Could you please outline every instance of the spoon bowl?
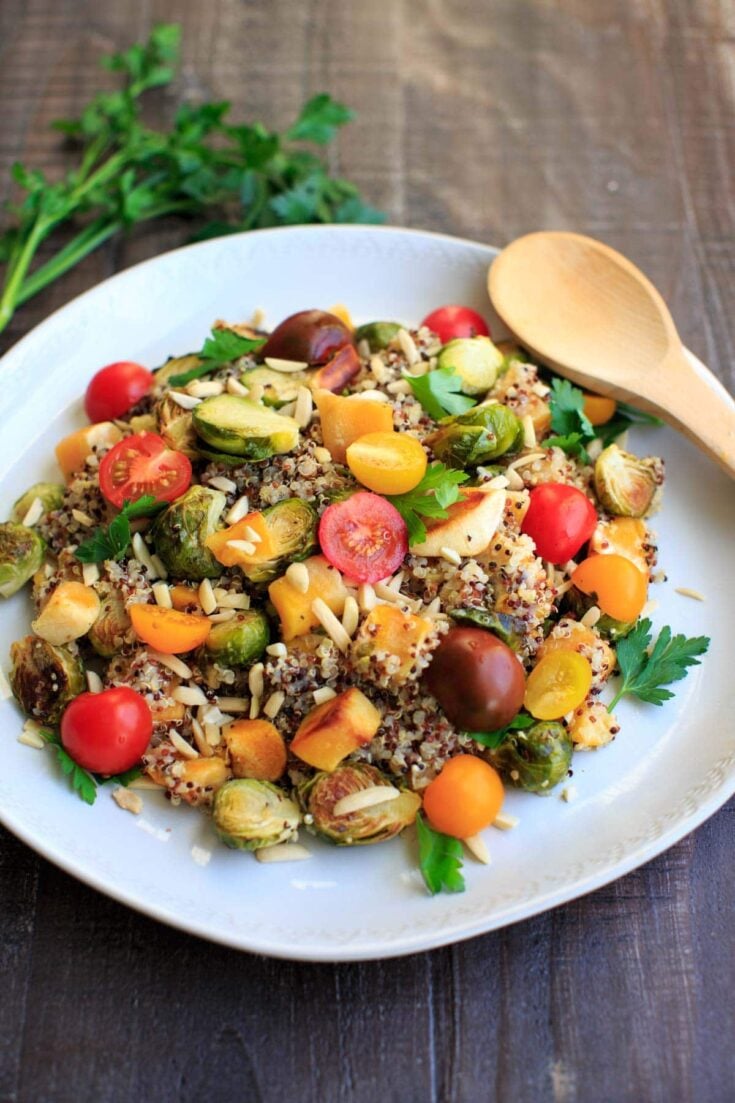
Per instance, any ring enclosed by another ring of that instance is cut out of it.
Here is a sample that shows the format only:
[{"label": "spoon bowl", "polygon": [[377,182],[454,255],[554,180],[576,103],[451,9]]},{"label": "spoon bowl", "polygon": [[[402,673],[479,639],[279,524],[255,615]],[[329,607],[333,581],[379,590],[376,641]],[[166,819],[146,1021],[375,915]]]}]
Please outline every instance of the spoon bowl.
[{"label": "spoon bowl", "polygon": [[731,476],[735,478],[735,403],[714,379],[711,386],[699,376],[688,360],[670,314],[659,292],[628,259],[595,239],[568,232],[536,232],[515,240],[499,254],[488,271],[488,290],[495,309],[517,340],[543,363],[585,388],[634,405],[665,420],[691,438]]}]

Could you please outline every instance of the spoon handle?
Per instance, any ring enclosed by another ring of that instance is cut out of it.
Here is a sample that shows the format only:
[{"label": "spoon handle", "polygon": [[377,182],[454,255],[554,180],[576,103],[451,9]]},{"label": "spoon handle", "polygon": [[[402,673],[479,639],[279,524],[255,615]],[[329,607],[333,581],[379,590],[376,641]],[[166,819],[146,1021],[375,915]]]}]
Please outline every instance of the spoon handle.
[{"label": "spoon handle", "polygon": [[[647,405],[691,440],[721,467],[731,478],[735,478],[735,402],[723,389],[705,382],[695,370],[681,347],[674,347],[662,366],[662,371],[656,374],[656,386],[645,390]],[[645,388],[641,385],[640,390],[642,397]]]}]

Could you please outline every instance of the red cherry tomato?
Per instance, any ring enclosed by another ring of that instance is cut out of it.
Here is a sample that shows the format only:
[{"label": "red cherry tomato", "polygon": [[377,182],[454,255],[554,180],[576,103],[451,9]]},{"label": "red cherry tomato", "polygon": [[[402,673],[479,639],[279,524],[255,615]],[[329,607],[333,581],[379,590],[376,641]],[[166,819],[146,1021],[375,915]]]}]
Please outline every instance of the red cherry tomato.
[{"label": "red cherry tomato", "polygon": [[388,577],[399,567],[408,551],[408,533],[406,523],[393,505],[378,495],[367,492],[358,492],[346,500],[332,504],[324,511],[319,528],[319,541],[323,553],[329,562],[347,577],[358,582],[373,583]]},{"label": "red cherry tomato", "polygon": [[99,470],[100,487],[106,499],[120,509],[125,499],[132,501],[147,493],[162,501],[172,501],[184,493],[191,484],[192,474],[191,462],[184,454],[168,448],[164,440],[155,433],[143,432],[125,438],[114,446],[101,460]]},{"label": "red cherry tomato", "polygon": [[94,375],[87,388],[85,399],[85,410],[91,422],[95,423],[121,417],[152,389],[154,377],[151,372],[138,363],[126,361],[113,363],[101,369]]},{"label": "red cherry tomato", "polygon": [[592,535],[598,520],[595,508],[586,496],[577,488],[562,484],[549,483],[535,487],[530,494],[530,504],[521,526],[521,531],[531,537],[535,542],[538,555],[554,564],[562,564],[572,558]]},{"label": "red cherry tomato", "polygon": [[85,769],[106,775],[119,773],[131,768],[139,762],[150,741],[153,727],[151,711],[145,699],[129,687],[115,687],[96,694],[86,692],[73,699],[63,713],[60,727],[62,744],[74,760]]},{"label": "red cherry tomato", "polygon": [[422,323],[436,333],[443,345],[456,338],[469,338],[477,336],[490,336],[490,332],[486,322],[482,316],[470,308],[459,305],[448,305],[436,309],[426,316]]}]

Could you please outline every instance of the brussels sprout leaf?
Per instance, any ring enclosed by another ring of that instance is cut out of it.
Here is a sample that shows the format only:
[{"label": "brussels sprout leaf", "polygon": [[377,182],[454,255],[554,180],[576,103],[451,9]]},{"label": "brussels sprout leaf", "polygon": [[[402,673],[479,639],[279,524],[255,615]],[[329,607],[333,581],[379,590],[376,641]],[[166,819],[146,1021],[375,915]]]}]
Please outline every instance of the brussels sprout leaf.
[{"label": "brussels sprout leaf", "polygon": [[531,727],[536,722],[533,717],[519,712],[514,719],[504,727],[491,732],[464,732],[475,741],[486,747],[493,749],[497,748],[504,740],[510,731],[519,730],[523,730]]},{"label": "brussels sprout leaf", "polygon": [[463,852],[461,843],[458,839],[433,831],[422,815],[418,814],[416,821],[419,844],[419,853],[420,869],[429,893],[433,895],[441,891],[456,893],[465,891],[465,882],[461,872]]},{"label": "brussels sprout leaf", "polygon": [[437,421],[447,415],[455,415],[463,413],[476,405],[476,400],[461,393],[462,379],[452,368],[439,368],[417,377],[404,373],[404,377],[409,383],[416,398],[430,417]]},{"label": "brussels sprout leaf", "polygon": [[149,516],[165,507],[167,503],[162,502],[151,495],[144,495],[132,502],[125,500],[121,511],[106,528],[98,528],[91,538],[81,544],[75,552],[76,558],[85,563],[94,563],[122,559],[128,548],[132,537],[130,521],[140,517]]},{"label": "brussels sprout leaf", "polygon": [[389,496],[388,500],[395,506],[405,521],[408,529],[409,544],[421,543],[426,538],[427,530],[420,518],[444,519],[448,516],[447,507],[460,500],[459,485],[470,477],[467,473],[451,469],[439,462],[433,462],[429,466],[422,480],[412,491],[399,495]]},{"label": "brussels sprout leaf", "polygon": [[660,705],[675,695],[663,687],[684,678],[688,667],[701,663],[698,657],[707,651],[711,640],[707,637],[688,638],[681,634],[673,635],[669,626],[663,627],[652,647],[651,621],[643,618],[630,633],[617,643],[617,657],[622,683],[615,697],[608,707],[610,713],[624,695],[633,695],[648,703]]},{"label": "brussels sprout leaf", "polygon": [[52,748],[56,755],[62,773],[67,776],[73,789],[86,804],[92,805],[96,801],[97,783],[94,777],[75,762],[61,744],[60,736],[55,732],[45,729],[40,729],[39,734],[46,744]]}]

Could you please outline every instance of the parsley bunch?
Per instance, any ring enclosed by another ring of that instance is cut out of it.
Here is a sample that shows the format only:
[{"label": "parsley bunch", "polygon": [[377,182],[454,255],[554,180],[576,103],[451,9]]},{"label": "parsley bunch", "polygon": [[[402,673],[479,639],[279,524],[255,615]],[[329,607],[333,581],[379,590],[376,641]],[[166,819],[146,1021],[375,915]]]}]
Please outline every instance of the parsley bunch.
[{"label": "parsley bunch", "polygon": [[149,516],[165,507],[167,503],[157,499],[152,495],[144,495],[134,501],[124,500],[121,511],[106,528],[97,528],[92,536],[76,549],[75,557],[84,563],[96,563],[111,560],[122,560],[130,544],[132,535],[130,522],[137,518]]},{"label": "parsley bunch", "polygon": [[[4,265],[0,302],[0,332],[8,324],[16,309],[110,238],[139,224],[168,215],[205,218],[197,236],[204,237],[261,227],[308,222],[379,222],[384,216],[363,202],[357,188],[349,181],[331,176],[319,156],[292,143],[330,144],[339,128],[352,118],[352,111],[326,94],[316,95],[305,104],[295,122],[281,134],[258,124],[236,124],[228,120],[228,102],[179,105],[169,130],[158,131],[147,126],[142,118],[141,97],[149,90],[169,84],[175,76],[180,46],[179,25],[156,25],[147,41],[101,60],[104,67],[123,76],[121,88],[95,96],[78,117],[53,123],[78,150],[78,164],[59,181],[50,181],[43,172],[16,163],[11,173],[26,197],[9,207],[12,223],[0,238],[0,265]],[[75,231],[46,262],[31,271],[39,247],[56,230]]]},{"label": "parsley bunch", "polygon": [[447,468],[443,463],[436,461],[430,464],[420,483],[412,490],[403,494],[389,496],[388,500],[394,505],[405,521],[408,529],[409,545],[421,543],[426,539],[427,531],[421,518],[444,519],[448,517],[447,507],[457,502],[461,497],[459,486],[470,478],[465,472]]},{"label": "parsley bunch", "polygon": [[40,729],[39,734],[44,741],[53,751],[63,774],[68,777],[72,788],[83,801],[90,805],[94,804],[96,799],[98,786],[108,783],[114,783],[126,787],[143,773],[139,766],[133,767],[121,774],[104,777],[89,772],[75,762],[63,746],[59,733],[45,729]]},{"label": "parsley bunch", "polygon": [[494,749],[500,746],[511,731],[524,730],[533,726],[536,722],[534,718],[527,714],[518,713],[508,724],[501,728],[490,732],[466,732],[472,739],[486,747]]}]

